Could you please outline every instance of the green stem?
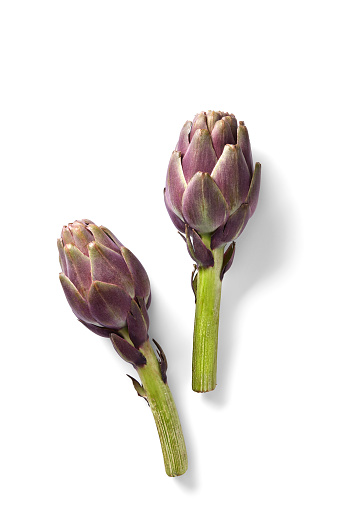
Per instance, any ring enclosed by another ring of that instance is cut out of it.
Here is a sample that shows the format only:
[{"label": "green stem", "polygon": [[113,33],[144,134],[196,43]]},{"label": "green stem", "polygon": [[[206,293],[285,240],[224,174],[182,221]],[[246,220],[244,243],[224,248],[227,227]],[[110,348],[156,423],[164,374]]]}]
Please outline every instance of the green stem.
[{"label": "green stem", "polygon": [[[224,247],[213,250],[214,266],[206,268],[202,267],[198,269],[197,279],[196,300],[196,306],[193,345],[192,374],[192,389],[197,392],[207,392],[215,389],[216,384],[219,314],[222,284],[220,279],[220,275],[223,261]],[[207,247],[210,248],[210,236],[203,234],[202,239]]]},{"label": "green stem", "polygon": [[147,359],[147,364],[138,368],[137,370],[141,380],[143,387],[146,392],[146,397],[153,414],[157,428],[161,444],[166,472],[168,476],[172,477],[181,475],[185,473],[187,469],[187,454],[183,434],[176,407],[171,393],[167,383],[163,382],[158,361],[149,341],[148,341],[139,349]]}]

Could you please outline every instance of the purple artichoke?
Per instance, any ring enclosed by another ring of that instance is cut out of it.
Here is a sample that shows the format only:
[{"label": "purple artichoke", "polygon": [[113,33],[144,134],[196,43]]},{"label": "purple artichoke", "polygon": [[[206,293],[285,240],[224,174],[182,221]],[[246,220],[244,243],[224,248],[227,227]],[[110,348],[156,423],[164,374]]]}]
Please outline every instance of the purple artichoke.
[{"label": "purple artichoke", "polygon": [[[67,299],[74,313],[82,324],[98,335],[111,338],[115,347],[125,360],[137,365],[143,362],[143,356],[138,350],[148,338],[148,331],[149,321],[147,311],[151,299],[150,283],[146,272],[139,260],[105,227],[98,227],[90,220],[80,220],[63,227],[61,237],[58,241],[61,269],[60,280]],[[126,327],[134,347],[124,339],[120,331]]]},{"label": "purple artichoke", "polygon": [[254,169],[248,132],[243,121],[238,124],[235,115],[221,112],[209,111],[197,114],[192,122],[187,121],[182,128],[176,148],[172,155],[168,167],[165,192],[165,203],[169,214],[174,224],[181,233],[185,233],[184,239],[188,250],[195,263],[191,281],[196,303],[193,342],[192,369],[192,389],[197,392],[206,392],[214,389],[216,385],[219,314],[222,282],[224,275],[230,268],[233,262],[235,251],[235,241],[242,232],[257,206],[260,185],[261,165],[257,162]]},{"label": "purple artichoke", "polygon": [[239,122],[239,127],[235,115],[221,112],[209,111],[197,114],[192,122],[187,121],[182,128],[176,148],[171,157],[168,168],[165,192],[165,203],[172,221],[179,231],[188,233],[193,237],[193,245],[201,245],[197,234],[211,234],[211,250],[236,239],[242,232],[257,206],[260,185],[261,165],[257,162],[254,170],[248,132],[244,122]]},{"label": "purple artichoke", "polygon": [[57,240],[62,270],[60,280],[66,297],[74,313],[82,324],[98,335],[110,338],[115,349],[123,359],[132,364],[137,371],[142,383],[131,377],[136,393],[147,401],[155,420],[162,449],[166,473],[170,476],[182,475],[187,469],[187,453],[179,418],[174,401],[167,383],[167,363],[165,355],[158,343],[154,340],[157,356],[152,348],[148,335],[149,320],[147,312],[151,299],[150,284],[146,271],[136,257],[105,227],[98,227],[90,220],[80,220],[63,227],[61,238]]}]

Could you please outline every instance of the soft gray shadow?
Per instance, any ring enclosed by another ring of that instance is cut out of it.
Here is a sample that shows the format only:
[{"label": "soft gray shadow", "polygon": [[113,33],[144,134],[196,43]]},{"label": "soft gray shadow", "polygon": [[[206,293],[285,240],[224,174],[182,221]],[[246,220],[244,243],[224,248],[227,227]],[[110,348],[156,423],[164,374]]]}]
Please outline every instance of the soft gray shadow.
[{"label": "soft gray shadow", "polygon": [[293,225],[287,223],[288,198],[284,193],[284,185],[278,181],[278,170],[274,170],[274,165],[264,154],[257,158],[262,163],[262,180],[259,201],[256,212],[239,238],[236,243],[236,252],[233,266],[224,278],[220,315],[218,361],[217,386],[214,391],[204,394],[205,400],[218,404],[223,404],[229,400],[232,371],[236,353],[236,342],[234,338],[235,322],[239,315],[237,311],[240,302],[248,292],[268,278],[273,276],[287,260],[288,254],[287,245],[291,243],[286,240],[293,234]]}]

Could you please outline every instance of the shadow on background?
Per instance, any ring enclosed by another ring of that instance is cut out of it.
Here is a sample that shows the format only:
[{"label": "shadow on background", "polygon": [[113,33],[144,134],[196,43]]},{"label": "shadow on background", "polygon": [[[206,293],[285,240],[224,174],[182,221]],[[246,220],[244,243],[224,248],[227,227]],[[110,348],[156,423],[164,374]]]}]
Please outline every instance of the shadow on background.
[{"label": "shadow on background", "polygon": [[[236,251],[233,266],[224,278],[220,314],[218,359],[217,388],[213,391],[204,395],[205,400],[218,404],[223,404],[229,400],[231,379],[236,350],[235,329],[235,321],[244,319],[237,311],[239,304],[246,294],[256,286],[271,277],[286,263],[288,239],[294,232],[290,231],[291,225],[287,223],[289,215],[285,213],[288,209],[286,192],[284,195],[284,186],[280,185],[275,177],[279,172],[274,170],[274,166],[262,155],[257,158],[262,163],[262,180],[258,207],[243,233],[236,242]],[[260,331],[254,331],[254,335],[260,333]]]}]

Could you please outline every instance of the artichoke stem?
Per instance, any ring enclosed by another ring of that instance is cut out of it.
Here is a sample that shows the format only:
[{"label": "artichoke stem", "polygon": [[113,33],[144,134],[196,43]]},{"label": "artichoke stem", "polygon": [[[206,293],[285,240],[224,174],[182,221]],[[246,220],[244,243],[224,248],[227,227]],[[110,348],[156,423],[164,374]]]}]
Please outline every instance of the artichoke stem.
[{"label": "artichoke stem", "polygon": [[[194,331],[193,346],[192,371],[192,389],[196,392],[206,392],[214,390],[216,386],[217,360],[218,333],[219,323],[219,314],[222,283],[220,279],[220,275],[223,261],[224,248],[220,247],[212,251],[214,259],[214,267],[200,267],[198,270],[196,296],[196,305]],[[210,235],[202,235],[202,239],[207,247],[210,248]]]},{"label": "artichoke stem", "polygon": [[147,359],[147,364],[136,369],[137,370],[146,393],[147,400],[152,411],[158,432],[162,449],[165,468],[167,475],[171,477],[179,476],[185,473],[188,466],[186,449],[182,430],[177,410],[171,393],[168,385],[162,379],[158,361],[149,340],[139,349]]}]

